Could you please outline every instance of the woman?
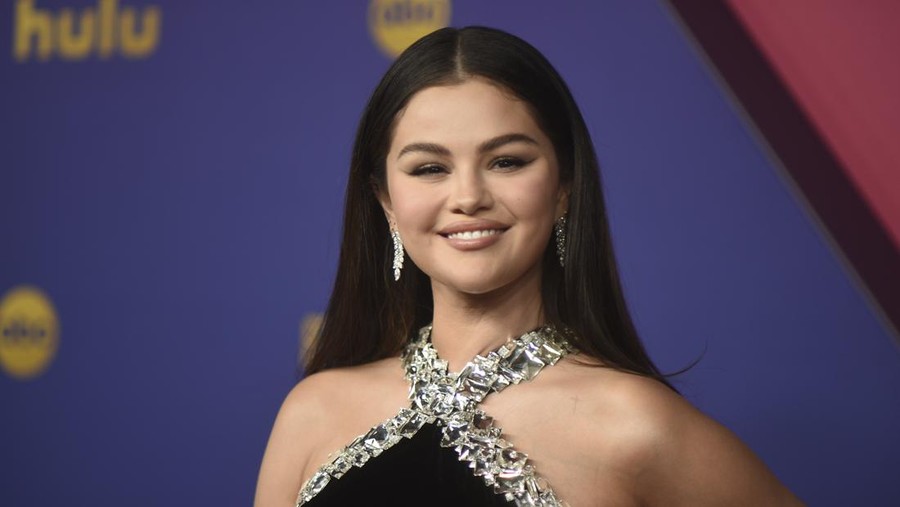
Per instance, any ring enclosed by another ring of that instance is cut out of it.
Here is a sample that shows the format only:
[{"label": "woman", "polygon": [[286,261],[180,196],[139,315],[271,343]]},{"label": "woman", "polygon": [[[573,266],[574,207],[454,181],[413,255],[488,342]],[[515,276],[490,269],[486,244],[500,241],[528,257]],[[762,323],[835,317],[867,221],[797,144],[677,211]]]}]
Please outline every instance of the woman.
[{"label": "woman", "polygon": [[361,119],[351,163],[340,262],[333,294],[304,380],[291,391],[277,417],[260,472],[256,505],[575,505],[794,505],[799,503],[737,438],[682,399],[655,367],[642,347],[625,305],[609,235],[595,154],[587,129],[566,85],[547,61],[528,43],[498,30],[472,27],[439,30],[418,41],[398,58],[377,87]]}]

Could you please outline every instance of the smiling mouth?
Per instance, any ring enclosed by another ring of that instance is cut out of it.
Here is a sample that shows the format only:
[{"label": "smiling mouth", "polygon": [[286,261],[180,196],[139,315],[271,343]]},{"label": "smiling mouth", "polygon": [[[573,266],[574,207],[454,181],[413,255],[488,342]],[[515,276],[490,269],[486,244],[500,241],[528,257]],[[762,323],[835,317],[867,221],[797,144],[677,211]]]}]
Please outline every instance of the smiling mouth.
[{"label": "smiling mouth", "polygon": [[485,230],[462,231],[444,235],[446,237],[450,239],[460,239],[464,240],[479,239],[484,237],[493,236],[505,232],[500,229],[487,229]]}]

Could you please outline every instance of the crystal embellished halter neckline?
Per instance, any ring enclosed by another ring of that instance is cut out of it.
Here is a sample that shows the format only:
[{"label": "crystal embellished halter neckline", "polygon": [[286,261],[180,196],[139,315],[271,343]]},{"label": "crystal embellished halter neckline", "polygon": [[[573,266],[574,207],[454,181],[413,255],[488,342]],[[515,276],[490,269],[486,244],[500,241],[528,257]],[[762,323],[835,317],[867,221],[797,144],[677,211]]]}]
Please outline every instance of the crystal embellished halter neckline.
[{"label": "crystal embellished halter neckline", "polygon": [[566,332],[547,325],[526,333],[484,356],[478,355],[457,374],[448,372],[448,363],[438,356],[430,341],[431,325],[420,329],[418,338],[409,344],[401,357],[406,377],[410,384],[410,407],[401,409],[397,415],[372,428],[330,458],[301,488],[296,502],[299,507],[317,495],[330,481],[339,479],[353,466],[359,467],[405,438],[412,438],[425,423],[432,423],[440,427],[442,432],[441,446],[453,448],[461,461],[466,462],[473,472],[497,493],[519,506],[563,506],[545,479],[538,476],[526,454],[518,451],[503,437],[501,428],[494,426],[492,418],[477,407],[489,393],[501,391],[510,385],[533,379],[546,366],[552,365],[574,349],[565,338]]}]

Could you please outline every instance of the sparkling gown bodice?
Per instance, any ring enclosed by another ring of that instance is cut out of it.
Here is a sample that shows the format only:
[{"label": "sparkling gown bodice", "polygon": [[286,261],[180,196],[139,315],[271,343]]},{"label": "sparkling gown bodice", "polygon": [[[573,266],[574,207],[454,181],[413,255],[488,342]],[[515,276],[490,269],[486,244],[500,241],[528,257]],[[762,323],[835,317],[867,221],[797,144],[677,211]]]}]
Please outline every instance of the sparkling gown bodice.
[{"label": "sparkling gown bodice", "polygon": [[573,349],[565,338],[566,332],[547,326],[526,333],[484,356],[477,356],[457,374],[448,372],[448,362],[439,358],[430,341],[431,327],[426,325],[406,348],[401,358],[409,386],[409,406],[400,410],[395,416],[375,426],[329,458],[302,487],[298,495],[297,506],[358,505],[381,505],[377,496],[389,491],[388,505],[555,506],[565,505],[536,470],[525,454],[517,450],[479,405],[488,395],[501,391],[510,385],[533,379],[545,367],[555,364]]}]

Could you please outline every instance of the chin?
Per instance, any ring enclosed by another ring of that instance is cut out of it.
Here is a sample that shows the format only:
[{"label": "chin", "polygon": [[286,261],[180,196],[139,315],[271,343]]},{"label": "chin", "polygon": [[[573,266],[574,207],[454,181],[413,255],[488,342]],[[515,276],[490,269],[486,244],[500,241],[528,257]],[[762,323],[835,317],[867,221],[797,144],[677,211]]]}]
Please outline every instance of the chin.
[{"label": "chin", "polygon": [[445,277],[438,282],[448,289],[461,293],[472,295],[484,295],[496,291],[509,284],[511,280],[494,276],[487,274],[472,274],[462,277],[457,276],[453,277]]},{"label": "chin", "polygon": [[483,284],[474,284],[465,286],[457,287],[451,287],[461,293],[474,296],[482,295],[491,293],[497,290],[500,287],[494,286],[487,286]]}]

